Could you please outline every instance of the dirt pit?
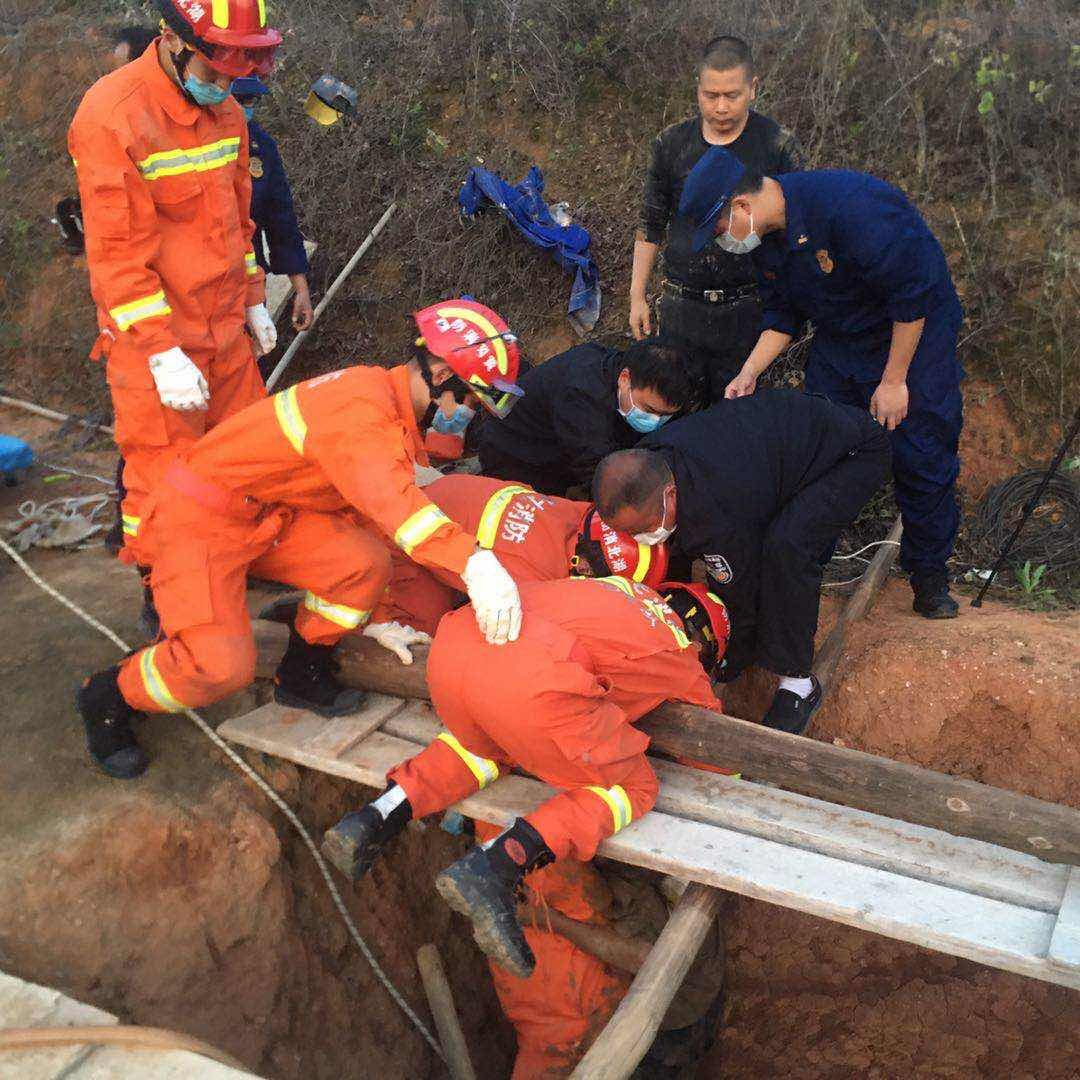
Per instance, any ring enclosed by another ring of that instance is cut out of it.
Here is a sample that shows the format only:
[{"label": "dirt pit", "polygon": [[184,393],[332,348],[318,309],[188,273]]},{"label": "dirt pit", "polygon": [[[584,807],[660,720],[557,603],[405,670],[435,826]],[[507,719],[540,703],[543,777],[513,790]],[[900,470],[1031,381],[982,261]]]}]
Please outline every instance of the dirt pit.
[{"label": "dirt pit", "polygon": [[[146,778],[125,785],[100,776],[88,763],[71,697],[80,676],[116,660],[116,650],[0,559],[5,604],[0,614],[0,683],[6,691],[0,775],[0,967],[117,1013],[123,1021],[179,1029],[209,1040],[273,1080],[444,1076],[444,1072],[353,948],[310,859],[289,827],[183,717],[145,723],[141,735],[154,760]],[[1064,1080],[1080,1075],[1080,994],[732,895],[724,906],[728,956],[726,1007],[716,1047],[697,1073],[702,1078],[998,1077]],[[1080,615],[1049,617],[989,605],[948,624],[913,619],[906,584],[892,582],[869,617],[851,631],[838,689],[818,716],[813,735],[1080,807]],[[431,826],[414,830],[361,887],[343,889],[357,924],[405,998],[427,1016],[415,963],[418,945],[434,940],[442,951],[480,1076],[509,1076],[514,1036],[500,1013],[485,965],[463,927],[432,891],[432,876],[462,851],[462,842]],[[139,589],[135,575],[97,549],[75,554],[35,553],[30,560],[40,573],[135,645]],[[316,835],[367,794],[344,783],[253,754],[252,759]],[[734,683],[727,696],[728,711],[756,719],[771,692],[766,679]],[[57,494],[55,484],[46,492],[0,491],[0,518],[8,518],[19,499]],[[263,685],[213,711],[216,720],[258,703]],[[109,477],[108,459],[90,456],[82,463]],[[823,632],[837,608],[826,604]]]}]

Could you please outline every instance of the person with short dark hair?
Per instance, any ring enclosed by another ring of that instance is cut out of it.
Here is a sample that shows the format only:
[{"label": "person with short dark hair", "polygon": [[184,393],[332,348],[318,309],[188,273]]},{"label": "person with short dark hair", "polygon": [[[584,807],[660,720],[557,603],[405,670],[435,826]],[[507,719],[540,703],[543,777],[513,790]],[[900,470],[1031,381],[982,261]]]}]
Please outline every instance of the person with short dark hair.
[{"label": "person with short dark hair", "polygon": [[963,406],[956,341],[964,315],[943,250],[919,212],[900,190],[868,174],[842,170],[813,171],[785,176],[757,175],[719,147],[702,159],[684,188],[684,211],[693,222],[697,247],[751,251],[761,280],[764,311],[763,332],[726,392],[731,397],[752,394],[759,377],[791,340],[801,322],[812,320],[815,330],[806,366],[806,389],[843,404],[865,409],[887,429],[892,446],[896,497],[904,524],[899,563],[910,574],[914,611],[927,618],[956,618],[959,606],[950,594],[947,568],[960,520],[955,490]]},{"label": "person with short dark hair", "polygon": [[126,25],[114,28],[110,36],[113,46],[108,59],[110,69],[115,70],[142,55],[157,37],[157,30],[151,27]]},{"label": "person with short dark hair", "polygon": [[565,495],[569,488],[590,484],[595,466],[608,452],[634,446],[643,436],[697,405],[698,388],[690,362],[681,348],[657,338],[635,343],[623,353],[592,342],[577,346],[533,368],[519,379],[524,395],[511,414],[498,424],[484,423],[479,432],[480,471],[489,476],[526,483],[543,494]]},{"label": "person with short dark hair", "polygon": [[663,281],[658,317],[664,336],[680,343],[705,369],[711,400],[719,400],[760,332],[761,310],[752,260],[712,248],[702,253],[692,249],[693,230],[677,213],[684,182],[697,161],[713,146],[723,146],[750,167],[761,172],[786,173],[802,168],[802,153],[792,133],[751,108],[759,86],[750,47],[741,38],[720,35],[704,46],[698,68],[697,90],[698,114],[664,129],[653,142],[635,245],[630,300],[630,327],[636,339],[649,335],[653,328],[647,296],[649,277],[663,245]]},{"label": "person with short dark hair", "polygon": [[592,492],[599,514],[611,527],[632,534],[639,543],[658,544],[672,537],[673,554],[703,559],[709,585],[729,609],[732,628],[721,679],[728,682],[753,662],[782,677],[764,724],[800,734],[821,701],[821,688],[811,671],[823,567],[836,540],[886,478],[890,455],[887,435],[865,411],[788,390],[766,390],[752,396],[718,403],[648,436],[639,447],[607,456],[596,469]]}]

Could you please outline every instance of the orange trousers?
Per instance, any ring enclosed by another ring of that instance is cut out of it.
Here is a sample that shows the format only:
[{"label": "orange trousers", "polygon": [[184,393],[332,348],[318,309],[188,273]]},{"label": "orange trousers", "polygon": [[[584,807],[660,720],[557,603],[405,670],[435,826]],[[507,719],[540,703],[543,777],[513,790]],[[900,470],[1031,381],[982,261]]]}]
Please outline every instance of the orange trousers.
[{"label": "orange trousers", "polygon": [[455,608],[459,602],[460,592],[427,568],[414,562],[395,548],[391,553],[392,563],[391,581],[386,596],[380,601],[372,618],[373,622],[397,621],[434,636],[442,616]]},{"label": "orange trousers", "polygon": [[204,411],[180,411],[162,406],[149,366],[149,357],[127,345],[123,339],[113,343],[108,355],[107,374],[114,411],[115,442],[124,461],[123,481],[127,492],[121,508],[125,543],[120,555],[122,561],[150,565],[150,553],[140,539],[145,500],[177,453],[223,420],[266,395],[248,336],[239,327],[225,346],[213,353],[203,350],[184,350],[206,378],[210,391],[209,407]]},{"label": "orange trousers", "polygon": [[171,492],[167,483],[150,498],[141,541],[151,555],[151,585],[165,638],[123,662],[118,683],[125,699],[137,711],[171,712],[212,703],[249,684],[255,675],[256,651],[245,599],[248,573],[308,590],[298,612],[296,630],[312,644],[333,644],[347,632],[363,625],[390,580],[390,556],[381,540],[358,526],[350,514],[296,511],[284,506],[264,507],[248,520],[211,513],[187,497]]},{"label": "orange trousers", "polygon": [[649,738],[629,724],[624,713],[606,699],[606,691],[593,673],[571,660],[555,665],[550,654],[550,641],[538,631],[515,642],[498,672],[490,669],[501,661],[492,648],[480,644],[472,626],[453,619],[444,620],[429,658],[428,676],[433,705],[449,732],[388,774],[388,779],[404,788],[416,818],[440,811],[485,787],[512,765],[562,790],[526,817],[558,858],[592,859],[600,842],[652,808],[658,792],[658,781],[644,753]]},{"label": "orange trousers", "polygon": [[[526,878],[526,891],[533,917],[523,925],[524,933],[537,961],[532,977],[522,980],[494,963],[488,965],[504,1013],[514,1026],[518,1049],[511,1080],[554,1080],[568,1076],[596,1034],[602,1029],[629,988],[631,977],[610,967],[547,927],[544,911],[548,906],[577,921],[605,924],[603,913],[610,903],[609,889],[592,863],[562,861],[537,870]],[[476,837],[480,842],[494,838],[501,829],[477,820]]]}]

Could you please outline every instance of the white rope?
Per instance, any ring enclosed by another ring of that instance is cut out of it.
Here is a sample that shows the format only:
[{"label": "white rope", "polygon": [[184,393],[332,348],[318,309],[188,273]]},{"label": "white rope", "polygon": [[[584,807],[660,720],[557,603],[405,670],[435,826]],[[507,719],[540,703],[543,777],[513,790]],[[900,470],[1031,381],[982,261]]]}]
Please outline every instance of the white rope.
[{"label": "white rope", "polygon": [[865,545],[857,551],[847,555],[833,555],[830,561],[834,561],[854,559],[861,555],[861,553],[875,547],[885,545],[900,546],[899,542],[886,539],[881,541],[873,542]]},{"label": "white rope", "polygon": [[74,469],[68,466],[56,464],[48,462],[41,462],[42,466],[46,469],[96,481],[101,483],[115,490],[115,481],[98,475]]},{"label": "white rope", "polygon": [[[337,910],[355,943],[390,996],[413,1024],[438,1057],[445,1061],[441,1047],[415,1012],[386,975],[349,915],[324,859],[302,823],[291,808],[250,765],[246,762],[193,710],[185,708],[184,713],[199,729],[247,778],[251,780],[284,815],[297,832],[312,856],[322,876]],[[115,633],[43,580],[20,556],[9,544],[0,538],[0,547],[38,587],[106,637],[126,656],[132,652],[129,646]]]}]

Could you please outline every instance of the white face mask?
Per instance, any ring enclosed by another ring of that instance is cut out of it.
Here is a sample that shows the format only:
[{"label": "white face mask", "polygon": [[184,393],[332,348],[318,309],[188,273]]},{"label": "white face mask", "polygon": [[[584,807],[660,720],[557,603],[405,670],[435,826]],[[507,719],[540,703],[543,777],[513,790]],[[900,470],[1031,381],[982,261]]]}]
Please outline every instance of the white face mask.
[{"label": "white face mask", "polygon": [[754,231],[752,211],[749,215],[749,221],[750,231],[744,239],[735,239],[730,233],[731,217],[729,210],[729,224],[723,235],[716,237],[714,242],[725,252],[735,255],[745,255],[757,248],[761,242],[761,237]]},{"label": "white face mask", "polygon": [[666,516],[666,497],[662,503],[662,519],[660,525],[654,530],[633,535],[633,539],[638,543],[650,546],[654,546],[666,542],[673,532],[675,528],[665,528]]}]

